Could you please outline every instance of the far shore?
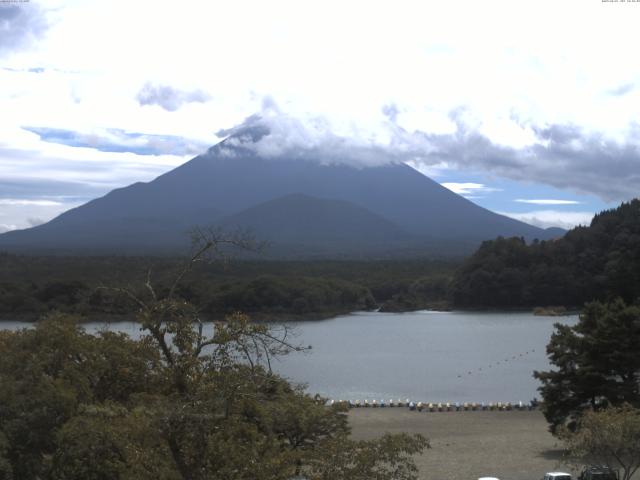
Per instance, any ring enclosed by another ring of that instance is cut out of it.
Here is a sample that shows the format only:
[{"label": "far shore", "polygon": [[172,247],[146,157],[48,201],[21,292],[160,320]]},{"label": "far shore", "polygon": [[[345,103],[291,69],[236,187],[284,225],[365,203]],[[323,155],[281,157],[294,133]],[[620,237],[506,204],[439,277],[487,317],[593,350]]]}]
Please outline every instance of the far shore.
[{"label": "far shore", "polygon": [[541,411],[492,411],[424,412],[411,411],[407,408],[362,408],[349,410],[349,416],[353,439],[370,439],[378,437],[386,432],[420,434],[430,439],[431,448],[415,459],[420,471],[419,479],[427,480],[475,480],[481,477],[492,476],[504,480],[540,480],[546,472],[561,471],[571,473],[575,479],[578,472],[563,463],[562,458],[563,452],[562,443],[549,433],[548,426]]},{"label": "far shore", "polygon": [[[488,309],[479,308],[475,309],[424,309],[400,311],[389,311],[375,310],[365,311],[359,310],[355,311],[341,310],[309,313],[303,314],[281,313],[247,313],[250,319],[256,322],[266,323],[310,322],[327,320],[341,316],[369,312],[378,312],[388,314],[414,313],[419,312],[454,313],[458,312],[465,313],[475,312],[484,314],[497,313],[501,314],[508,313],[530,313],[537,316],[573,316],[579,314],[580,310],[576,309],[569,309],[561,313],[541,311],[536,312],[532,309]],[[74,313],[58,312],[65,315],[76,316],[81,323],[102,322],[106,323],[135,322],[137,318],[135,313],[119,314],[106,314],[94,313],[87,315],[82,315]],[[54,312],[28,313],[22,313],[0,315],[0,322],[16,322],[35,323],[48,314]],[[225,315],[214,316],[203,316],[203,321],[224,321]]]}]

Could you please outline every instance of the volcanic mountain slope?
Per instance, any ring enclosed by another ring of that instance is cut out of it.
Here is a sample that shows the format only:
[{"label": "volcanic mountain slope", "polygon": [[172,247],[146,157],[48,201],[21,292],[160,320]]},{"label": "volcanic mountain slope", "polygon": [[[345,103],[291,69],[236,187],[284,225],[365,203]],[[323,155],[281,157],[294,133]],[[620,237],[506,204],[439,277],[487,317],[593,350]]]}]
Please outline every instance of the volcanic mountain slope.
[{"label": "volcanic mountain slope", "polygon": [[558,235],[486,210],[452,192],[405,164],[393,163],[375,167],[358,167],[340,163],[324,164],[322,158],[312,160],[291,155],[266,158],[258,155],[251,146],[270,133],[263,131],[245,130],[226,139],[199,156],[148,183],[135,183],[68,211],[43,225],[0,235],[0,248],[7,249],[114,253],[172,251],[188,246],[187,230],[197,225],[223,225],[228,228],[239,226],[253,229],[258,237],[263,236],[284,255],[289,248],[310,254],[338,255],[358,250],[390,254],[402,254],[407,251],[445,255],[471,252],[481,241],[502,235],[544,239]]}]

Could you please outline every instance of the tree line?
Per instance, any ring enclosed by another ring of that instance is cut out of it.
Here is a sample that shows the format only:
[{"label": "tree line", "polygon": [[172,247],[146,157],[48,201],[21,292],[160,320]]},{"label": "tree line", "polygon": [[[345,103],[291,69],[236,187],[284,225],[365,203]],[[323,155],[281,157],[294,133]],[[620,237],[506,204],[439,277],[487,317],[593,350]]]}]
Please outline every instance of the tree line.
[{"label": "tree line", "polygon": [[588,301],[597,300],[607,301],[619,296],[628,303],[636,301],[640,296],[640,200],[635,199],[616,208],[596,214],[589,226],[577,227],[568,232],[564,237],[549,241],[538,241],[528,244],[521,238],[501,238],[484,242],[478,250],[460,266],[448,290],[453,305],[466,308],[480,307],[527,308],[538,306],[559,305],[578,308]]},{"label": "tree line", "polygon": [[[237,261],[226,264],[198,264],[176,291],[184,299],[198,306],[202,314],[212,318],[219,318],[236,311],[250,313],[254,319],[320,318],[354,311],[381,308],[387,311],[404,311],[439,305],[446,301],[446,288],[458,264],[451,261],[427,260],[405,261]],[[159,291],[168,289],[173,275],[180,267],[182,259],[173,257],[55,257],[0,254],[0,318],[15,319],[36,319],[49,312],[57,311],[87,317],[132,316],[138,308],[130,299],[113,294],[108,286],[143,284],[147,275],[151,275]]]}]

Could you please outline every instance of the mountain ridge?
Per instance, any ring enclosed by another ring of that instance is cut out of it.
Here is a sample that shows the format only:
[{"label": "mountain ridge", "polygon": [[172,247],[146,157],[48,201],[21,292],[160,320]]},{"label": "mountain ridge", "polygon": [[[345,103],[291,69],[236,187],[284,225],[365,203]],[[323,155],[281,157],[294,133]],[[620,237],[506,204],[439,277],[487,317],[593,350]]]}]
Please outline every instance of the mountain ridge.
[{"label": "mountain ridge", "polygon": [[[431,253],[448,255],[446,244],[456,242],[470,253],[481,241],[499,236],[547,239],[556,234],[489,211],[454,193],[407,165],[396,163],[367,167],[336,163],[324,163],[322,158],[313,160],[294,153],[266,159],[251,148],[269,134],[265,129],[245,129],[233,134],[204,153],[149,182],[140,182],[118,189],[64,213],[47,223],[30,229],[8,232],[0,236],[0,248],[29,250],[38,249],[96,250],[123,253],[133,250],[179,250],[188,246],[186,231],[197,225],[222,224],[233,227],[229,220],[244,211],[289,195],[305,195],[307,213],[297,213],[300,222],[308,216],[317,216],[318,201],[326,207],[334,201],[340,202],[351,214],[356,225],[360,222],[364,229],[356,241],[355,229],[351,228],[351,240],[342,245],[337,241],[341,231],[329,232],[336,229],[336,219],[324,217],[314,230],[318,235],[324,230],[334,242],[331,246],[313,242],[320,251],[340,255],[352,248],[345,244],[356,242],[366,251],[420,250],[420,241],[428,251],[437,244],[442,251]],[[375,236],[368,226],[376,224],[384,231],[396,230],[387,243],[372,240]],[[295,244],[295,224],[282,231],[281,244]],[[253,215],[255,225],[246,222],[241,226],[266,228],[265,222]],[[278,216],[271,207],[269,214],[273,220]],[[343,221],[341,229],[350,229]]]}]

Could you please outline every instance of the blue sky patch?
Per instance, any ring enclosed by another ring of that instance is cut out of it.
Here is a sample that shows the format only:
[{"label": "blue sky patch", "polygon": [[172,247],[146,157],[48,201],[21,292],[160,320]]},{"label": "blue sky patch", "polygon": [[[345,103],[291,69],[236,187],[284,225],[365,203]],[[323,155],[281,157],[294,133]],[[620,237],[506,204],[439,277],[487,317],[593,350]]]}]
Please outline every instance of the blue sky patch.
[{"label": "blue sky patch", "polygon": [[96,133],[79,132],[71,130],[45,127],[23,126],[21,129],[37,134],[42,141],[74,147],[91,148],[104,152],[110,152],[119,153],[128,152],[140,155],[196,155],[206,150],[208,146],[179,136],[148,134],[136,132],[127,132],[121,129],[110,128]]}]

